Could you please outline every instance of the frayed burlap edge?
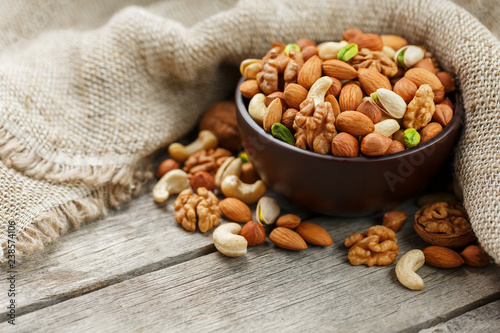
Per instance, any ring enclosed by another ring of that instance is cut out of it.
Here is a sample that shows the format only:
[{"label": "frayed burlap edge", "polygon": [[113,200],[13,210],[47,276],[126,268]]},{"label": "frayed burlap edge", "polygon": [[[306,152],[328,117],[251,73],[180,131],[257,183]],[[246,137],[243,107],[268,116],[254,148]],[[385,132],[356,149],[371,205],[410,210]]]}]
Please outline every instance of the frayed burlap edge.
[{"label": "frayed burlap edge", "polygon": [[82,182],[90,186],[99,187],[107,183],[120,186],[127,186],[132,180],[135,168],[129,165],[122,166],[112,165],[90,165],[84,166],[62,165],[43,158],[33,151],[28,149],[19,139],[9,133],[5,128],[0,126],[0,157],[5,165],[16,170],[33,179],[49,181],[55,183],[77,183]]}]

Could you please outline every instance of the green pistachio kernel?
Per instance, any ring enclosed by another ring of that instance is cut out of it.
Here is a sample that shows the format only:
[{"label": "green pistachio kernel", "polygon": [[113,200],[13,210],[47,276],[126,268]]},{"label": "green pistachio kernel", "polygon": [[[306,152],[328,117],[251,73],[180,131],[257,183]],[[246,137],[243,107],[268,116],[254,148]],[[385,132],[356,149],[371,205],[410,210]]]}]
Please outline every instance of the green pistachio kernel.
[{"label": "green pistachio kernel", "polygon": [[379,100],[377,92],[373,92],[371,95],[371,96],[375,103],[379,103]]},{"label": "green pistachio kernel", "polygon": [[296,44],[293,43],[291,44],[286,45],[285,50],[284,50],[287,56],[288,54],[289,56],[289,51],[292,49],[294,49],[298,51],[299,52],[301,51],[300,47]]},{"label": "green pistachio kernel", "polygon": [[337,56],[339,58],[338,59],[346,62],[348,61],[357,54],[358,50],[358,48],[357,44],[353,43],[351,43],[341,48]]},{"label": "green pistachio kernel", "polygon": [[272,135],[278,139],[282,140],[283,141],[292,145],[295,145],[295,138],[287,127],[280,123],[274,123],[271,128]]},{"label": "green pistachio kernel", "polygon": [[399,65],[404,67],[405,65],[404,61],[404,57],[406,52],[406,49],[403,49],[402,51],[398,53],[397,57],[397,61]]},{"label": "green pistachio kernel", "polygon": [[249,162],[248,156],[246,152],[240,152],[238,156],[242,161],[243,165],[244,164]]},{"label": "green pistachio kernel", "polygon": [[404,143],[407,148],[412,148],[416,146],[420,143],[420,135],[415,129],[411,128],[404,130],[403,137]]}]

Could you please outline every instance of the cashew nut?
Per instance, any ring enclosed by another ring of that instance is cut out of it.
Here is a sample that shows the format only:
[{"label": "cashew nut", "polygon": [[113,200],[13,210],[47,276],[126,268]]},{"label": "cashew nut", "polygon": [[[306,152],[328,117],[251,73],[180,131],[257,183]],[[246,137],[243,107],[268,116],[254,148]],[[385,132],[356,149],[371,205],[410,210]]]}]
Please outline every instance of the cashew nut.
[{"label": "cashew nut", "polygon": [[374,132],[377,133],[381,134],[385,136],[389,137],[401,128],[397,120],[393,119],[386,119],[384,120],[379,122],[374,125],[375,129]]},{"label": "cashew nut", "polygon": [[249,103],[248,110],[250,115],[259,126],[263,126],[263,120],[267,107],[265,103],[265,100],[266,96],[262,93],[257,93],[257,94],[253,96]]},{"label": "cashew nut", "polygon": [[181,192],[189,187],[189,177],[187,173],[180,169],[175,169],[166,173],[156,184],[153,189],[153,197],[156,202],[161,203],[167,200],[170,194],[177,194]]},{"label": "cashew nut", "polygon": [[248,241],[242,236],[240,235],[241,227],[239,224],[232,222],[226,223],[216,228],[213,233],[213,240],[214,244],[218,251],[227,256],[234,257],[244,256],[247,252]]},{"label": "cashew nut", "polygon": [[231,157],[227,158],[224,162],[217,170],[215,177],[215,183],[218,188],[220,187],[222,182],[224,178],[230,175],[235,175],[239,178],[241,174],[242,164],[242,160],[239,158]]},{"label": "cashew nut", "polygon": [[315,81],[315,82],[311,87],[308,93],[307,98],[313,98],[314,102],[315,107],[316,106],[320,103],[324,102],[324,100],[326,93],[330,87],[333,82],[332,78],[328,76],[324,76]]},{"label": "cashew nut", "polygon": [[221,186],[221,190],[226,197],[233,197],[239,199],[247,204],[251,204],[257,202],[261,197],[265,195],[267,188],[263,181],[259,180],[252,184],[243,183],[237,176],[233,175],[229,175],[222,180]]},{"label": "cashew nut", "polygon": [[241,62],[240,67],[240,71],[241,75],[245,77],[247,79],[255,79],[257,75],[257,73],[261,71],[263,62],[262,59],[246,59]]},{"label": "cashew nut", "polygon": [[216,148],[218,144],[218,140],[216,136],[211,132],[207,130],[203,130],[199,132],[198,138],[189,145],[185,146],[179,143],[173,143],[169,146],[168,151],[172,158],[180,162],[184,161],[191,155],[198,151],[203,149],[207,149]]},{"label": "cashew nut", "polygon": [[403,285],[412,290],[422,290],[424,287],[424,281],[420,276],[415,273],[425,262],[425,256],[422,250],[415,249],[408,252],[401,257],[397,263],[395,268],[396,274],[398,279]]}]

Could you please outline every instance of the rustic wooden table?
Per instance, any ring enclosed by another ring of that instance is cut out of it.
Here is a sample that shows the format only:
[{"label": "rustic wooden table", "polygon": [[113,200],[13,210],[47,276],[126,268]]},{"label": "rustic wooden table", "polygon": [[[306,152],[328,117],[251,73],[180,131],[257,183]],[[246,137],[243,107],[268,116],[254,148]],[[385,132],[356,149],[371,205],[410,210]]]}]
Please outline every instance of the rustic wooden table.
[{"label": "rustic wooden table", "polygon": [[[15,327],[8,324],[6,304],[2,304],[0,331],[39,332],[84,332],[89,331],[152,332],[177,331],[310,331],[367,332],[371,331],[492,332],[500,329],[500,267],[493,264],[486,268],[438,269],[425,264],[418,272],[426,282],[423,291],[412,291],[402,286],[396,278],[393,265],[386,267],[351,266],[347,260],[347,250],[343,245],[344,238],[355,232],[366,230],[369,226],[380,223],[381,215],[361,218],[336,218],[312,215],[293,206],[271,192],[280,201],[283,213],[294,212],[324,227],[333,237],[335,244],[327,248],[311,246],[306,251],[294,252],[279,249],[268,240],[264,245],[249,249],[247,256],[236,258],[224,257],[212,244],[212,233],[186,232],[173,218],[173,197],[163,206],[156,205],[147,189],[141,196],[101,221],[89,224],[65,236],[41,254],[30,258],[16,268],[17,314]],[[414,248],[424,249],[427,245],[414,233],[411,220],[398,233],[400,255]],[[413,199],[397,207],[412,216],[417,210]],[[8,288],[8,273],[2,273],[0,285],[5,292]]]}]

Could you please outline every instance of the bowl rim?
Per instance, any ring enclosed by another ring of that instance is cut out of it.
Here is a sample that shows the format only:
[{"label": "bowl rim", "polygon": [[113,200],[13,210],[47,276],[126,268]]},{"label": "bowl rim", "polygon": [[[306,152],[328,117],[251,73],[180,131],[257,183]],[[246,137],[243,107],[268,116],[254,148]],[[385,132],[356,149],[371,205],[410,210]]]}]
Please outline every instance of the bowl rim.
[{"label": "bowl rim", "polygon": [[423,151],[445,139],[448,134],[461,125],[463,114],[463,106],[460,97],[460,93],[457,87],[454,93],[455,95],[454,112],[453,117],[438,135],[423,144],[416,147],[399,152],[387,155],[368,157],[364,156],[352,157],[340,157],[329,154],[321,154],[300,148],[277,139],[257,124],[250,115],[244,102],[243,97],[240,91],[240,86],[246,79],[241,77],[237,85],[235,93],[236,108],[237,112],[241,115],[247,124],[255,131],[266,139],[271,143],[291,152],[295,152],[310,157],[329,161],[344,162],[365,162],[370,163],[384,161],[388,161],[415,154]]}]

